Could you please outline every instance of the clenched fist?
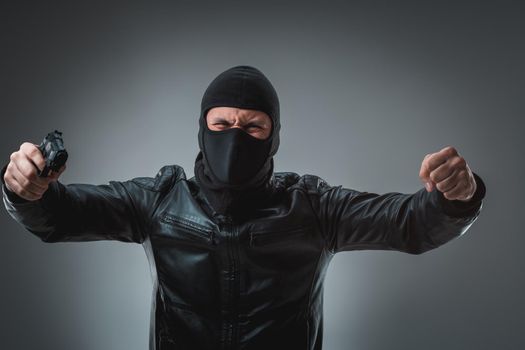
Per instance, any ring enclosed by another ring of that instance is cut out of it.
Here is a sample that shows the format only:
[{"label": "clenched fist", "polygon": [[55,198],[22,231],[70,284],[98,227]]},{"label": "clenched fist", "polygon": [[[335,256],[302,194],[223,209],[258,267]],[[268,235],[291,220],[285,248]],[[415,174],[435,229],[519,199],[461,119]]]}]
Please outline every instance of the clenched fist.
[{"label": "clenched fist", "polygon": [[465,160],[457,151],[454,147],[448,146],[438,152],[426,155],[422,163],[419,175],[429,193],[435,188],[441,192],[446,199],[452,200],[469,201],[475,194],[477,187],[475,179],[471,170]]},{"label": "clenched fist", "polygon": [[66,168],[66,164],[57,172],[51,171],[47,177],[38,177],[37,168],[41,171],[45,165],[45,161],[42,154],[36,145],[28,142],[26,142],[21,145],[19,150],[11,154],[9,163],[4,174],[4,179],[7,189],[26,200],[33,201],[40,199],[45,192],[52,181],[56,181]]}]

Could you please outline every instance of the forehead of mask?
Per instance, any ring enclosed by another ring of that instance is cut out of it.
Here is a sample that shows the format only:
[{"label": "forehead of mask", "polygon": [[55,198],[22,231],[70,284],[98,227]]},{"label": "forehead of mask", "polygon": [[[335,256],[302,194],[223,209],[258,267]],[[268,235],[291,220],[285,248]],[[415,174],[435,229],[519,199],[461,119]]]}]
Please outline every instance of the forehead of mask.
[{"label": "forehead of mask", "polygon": [[272,126],[272,121],[269,115],[262,111],[250,109],[244,109],[233,107],[222,106],[220,107],[214,107],[207,111],[205,118],[208,129],[212,131],[220,131],[227,130],[231,128],[239,128],[257,139],[266,139],[271,136]]}]

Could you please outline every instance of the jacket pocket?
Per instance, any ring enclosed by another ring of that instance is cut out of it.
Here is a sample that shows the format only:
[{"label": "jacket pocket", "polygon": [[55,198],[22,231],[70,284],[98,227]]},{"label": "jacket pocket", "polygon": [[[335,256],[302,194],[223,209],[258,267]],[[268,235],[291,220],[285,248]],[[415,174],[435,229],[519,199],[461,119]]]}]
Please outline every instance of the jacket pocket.
[{"label": "jacket pocket", "polygon": [[250,232],[250,246],[256,246],[272,244],[283,244],[292,243],[296,241],[302,237],[302,236],[306,236],[309,231],[311,231],[311,227],[306,225],[300,225],[287,228],[273,230],[255,231]]},{"label": "jacket pocket", "polygon": [[161,221],[172,226],[178,228],[177,233],[181,233],[185,237],[196,241],[203,242],[210,244],[214,243],[214,231],[207,227],[203,226],[199,224],[177,216],[169,214],[165,214],[161,216]]}]

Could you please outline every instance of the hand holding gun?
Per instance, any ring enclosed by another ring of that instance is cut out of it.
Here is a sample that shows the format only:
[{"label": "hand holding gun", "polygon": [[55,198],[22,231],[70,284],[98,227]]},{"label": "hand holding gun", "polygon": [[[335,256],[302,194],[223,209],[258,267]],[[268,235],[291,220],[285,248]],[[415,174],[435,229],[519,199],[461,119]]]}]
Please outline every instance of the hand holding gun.
[{"label": "hand holding gun", "polygon": [[65,171],[68,154],[64,147],[63,141],[60,132],[56,130],[47,135],[39,146],[30,142],[23,142],[19,150],[12,153],[10,157],[10,161],[6,168],[3,179],[7,190],[12,192],[24,199],[30,201],[34,201],[40,199],[47,189],[50,183],[57,180],[61,174]]}]

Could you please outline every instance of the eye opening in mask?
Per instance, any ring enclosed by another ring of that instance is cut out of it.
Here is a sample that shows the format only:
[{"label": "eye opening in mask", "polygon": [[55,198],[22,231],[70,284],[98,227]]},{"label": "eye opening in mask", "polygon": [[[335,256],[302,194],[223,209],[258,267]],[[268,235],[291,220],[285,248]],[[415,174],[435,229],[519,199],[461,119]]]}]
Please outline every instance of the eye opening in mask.
[{"label": "eye opening in mask", "polygon": [[236,127],[218,131],[211,130],[207,127],[203,129],[204,133],[202,140],[202,151],[208,165],[210,173],[216,178],[218,182],[225,184],[240,184],[245,183],[256,176],[262,170],[267,173],[268,164],[272,140],[269,138],[263,139],[259,139]]},{"label": "eye opening in mask", "polygon": [[[211,130],[208,125],[207,116],[208,118],[208,111],[212,108],[208,108],[205,112],[204,118],[204,131],[210,134],[223,134],[228,132],[234,129],[240,129],[246,134],[255,139],[259,141],[264,141],[271,140],[274,132],[273,121],[270,116],[270,131],[267,137],[263,138],[261,138],[254,136],[246,130],[246,127],[240,127],[242,128],[235,127],[231,127],[231,126],[222,130]],[[261,130],[265,130],[262,127]],[[251,124],[249,122],[248,126]]]}]

